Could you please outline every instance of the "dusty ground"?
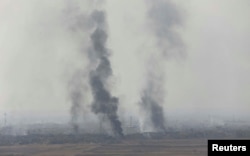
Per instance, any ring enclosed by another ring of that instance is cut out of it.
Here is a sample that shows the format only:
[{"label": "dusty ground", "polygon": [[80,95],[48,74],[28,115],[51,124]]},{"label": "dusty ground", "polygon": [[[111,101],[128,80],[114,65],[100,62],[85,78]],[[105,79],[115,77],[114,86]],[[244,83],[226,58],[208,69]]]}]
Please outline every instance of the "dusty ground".
[{"label": "dusty ground", "polygon": [[167,156],[165,155],[174,156],[207,156],[207,140],[201,139],[159,139],[157,140],[125,140],[120,143],[114,144],[98,144],[94,143],[68,144],[60,144],[56,145],[48,144],[38,144],[24,145],[4,146],[0,146],[0,156],[111,156],[118,156],[116,155],[123,156],[132,156],[130,155],[137,156]]}]

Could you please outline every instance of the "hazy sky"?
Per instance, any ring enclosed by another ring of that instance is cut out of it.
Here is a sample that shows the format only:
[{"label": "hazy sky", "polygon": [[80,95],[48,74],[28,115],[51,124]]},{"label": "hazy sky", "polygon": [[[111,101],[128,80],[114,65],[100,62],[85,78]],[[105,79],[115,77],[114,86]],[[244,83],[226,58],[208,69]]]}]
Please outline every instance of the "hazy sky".
[{"label": "hazy sky", "polygon": [[[91,8],[95,7],[90,1],[44,0],[24,0],[20,1],[10,0],[0,0],[0,113],[7,112],[11,114],[18,113],[46,115],[47,116],[55,114],[69,116],[71,103],[68,96],[68,82],[75,71],[83,69],[86,65],[86,57],[84,53],[89,35],[76,27],[80,19],[84,19],[84,14]],[[183,21],[182,25],[176,29],[182,39],[185,46],[184,55],[174,55],[163,60],[166,74],[165,87],[166,93],[164,106],[167,116],[178,117],[186,115],[208,116],[212,114],[227,116],[244,116],[250,113],[250,2],[246,0],[173,0],[172,2],[179,8]],[[157,40],[149,25],[148,10],[152,2],[148,0],[108,0],[100,6],[106,11],[108,21],[108,48],[112,51],[111,59],[114,75],[112,82],[112,93],[120,98],[120,104],[119,115],[129,112],[137,115],[139,111],[138,104],[142,88],[145,84],[145,71],[148,58],[158,51]],[[87,110],[89,104],[84,104]]]}]

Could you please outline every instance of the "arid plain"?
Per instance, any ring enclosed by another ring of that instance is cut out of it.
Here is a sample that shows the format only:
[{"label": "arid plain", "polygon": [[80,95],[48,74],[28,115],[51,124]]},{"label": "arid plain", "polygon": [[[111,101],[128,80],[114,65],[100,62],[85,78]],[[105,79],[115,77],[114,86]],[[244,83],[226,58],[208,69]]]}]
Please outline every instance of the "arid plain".
[{"label": "arid plain", "polygon": [[0,155],[3,156],[111,156],[109,155],[117,156],[115,155],[126,156],[134,155],[143,156],[164,156],[168,155],[175,156],[205,156],[207,153],[207,140],[203,139],[152,139],[148,140],[132,139],[122,140],[120,143],[110,143],[106,144],[98,143],[90,143],[68,144],[36,144],[22,145],[4,146],[0,146]]}]

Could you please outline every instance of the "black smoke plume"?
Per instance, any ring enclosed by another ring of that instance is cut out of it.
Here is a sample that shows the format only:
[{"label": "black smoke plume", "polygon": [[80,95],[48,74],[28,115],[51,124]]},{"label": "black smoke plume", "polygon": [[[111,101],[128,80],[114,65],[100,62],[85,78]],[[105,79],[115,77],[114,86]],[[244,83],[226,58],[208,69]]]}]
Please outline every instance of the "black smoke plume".
[{"label": "black smoke plume", "polygon": [[91,40],[92,46],[89,51],[89,56],[92,60],[97,62],[97,67],[90,71],[89,79],[91,88],[94,100],[92,104],[92,111],[97,114],[102,114],[106,116],[110,123],[112,127],[113,131],[116,136],[123,136],[123,132],[122,128],[121,123],[118,118],[117,111],[119,102],[118,98],[112,96],[107,87],[107,83],[108,79],[112,76],[112,70],[111,65],[109,59],[109,52],[106,47],[106,43],[108,36],[106,29],[106,21],[105,12],[101,11],[95,10],[91,16],[93,23],[95,24],[95,28],[90,38]]}]

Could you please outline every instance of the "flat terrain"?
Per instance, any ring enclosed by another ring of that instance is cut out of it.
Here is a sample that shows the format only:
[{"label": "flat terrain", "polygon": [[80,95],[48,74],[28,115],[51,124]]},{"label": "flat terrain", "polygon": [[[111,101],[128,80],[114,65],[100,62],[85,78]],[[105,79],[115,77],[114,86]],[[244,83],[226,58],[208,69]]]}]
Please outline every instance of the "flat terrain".
[{"label": "flat terrain", "polygon": [[36,144],[22,145],[4,146],[0,146],[0,156],[118,156],[164,156],[207,156],[207,140],[203,139],[156,139],[158,140],[153,139],[143,140],[138,139],[128,140],[124,140],[119,143],[109,143],[105,144],[105,143],[100,144],[96,143],[90,143],[68,144]]}]

